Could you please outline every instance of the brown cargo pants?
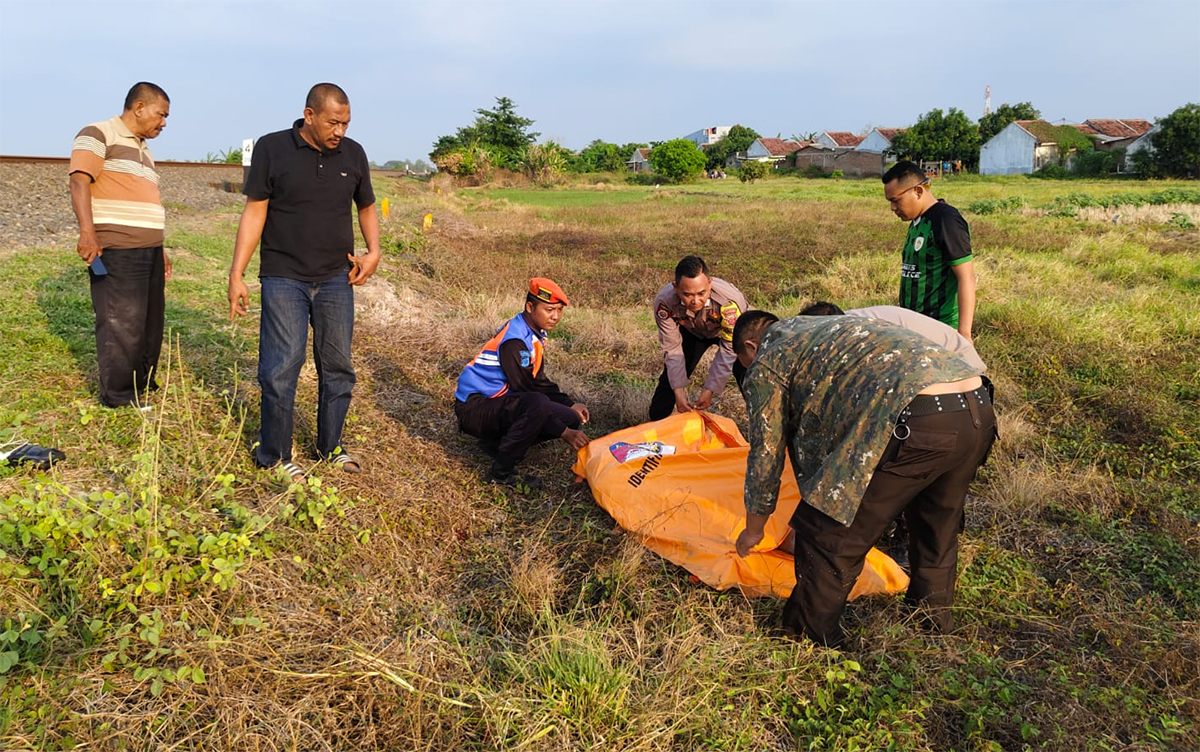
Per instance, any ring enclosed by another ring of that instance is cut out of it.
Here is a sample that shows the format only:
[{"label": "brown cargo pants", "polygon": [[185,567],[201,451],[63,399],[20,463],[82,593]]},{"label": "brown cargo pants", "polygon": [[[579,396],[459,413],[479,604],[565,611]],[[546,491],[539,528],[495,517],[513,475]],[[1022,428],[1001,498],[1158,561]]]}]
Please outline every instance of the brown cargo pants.
[{"label": "brown cargo pants", "polygon": [[954,629],[953,605],[957,560],[957,538],[963,527],[965,494],[979,467],[985,460],[996,436],[995,416],[986,388],[960,394],[917,397],[902,414],[850,526],[845,526],[805,503],[798,506],[790,523],[796,531],[795,568],[797,583],[783,611],[783,629],[835,648],[845,639],[840,623],[849,591],[862,570],[867,552],[883,536],[892,520],[903,513],[910,532],[909,552],[911,579],[905,602],[921,610],[924,623],[942,633]]}]

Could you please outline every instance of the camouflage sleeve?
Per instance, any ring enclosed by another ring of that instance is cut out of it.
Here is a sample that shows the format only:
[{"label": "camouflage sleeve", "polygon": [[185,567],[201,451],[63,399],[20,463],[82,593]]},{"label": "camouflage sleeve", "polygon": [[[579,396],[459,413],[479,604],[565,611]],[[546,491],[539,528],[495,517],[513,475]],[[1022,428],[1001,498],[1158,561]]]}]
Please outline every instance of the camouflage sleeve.
[{"label": "camouflage sleeve", "polygon": [[682,346],[682,339],[677,322],[670,315],[670,310],[665,303],[656,299],[654,315],[669,382],[672,389],[685,388],[688,384],[688,378]]},{"label": "camouflage sleeve", "polygon": [[748,435],[750,447],[747,462],[744,496],[744,502],[747,513],[770,515],[776,508],[787,449],[786,409],[784,388],[771,373],[753,367],[743,380],[748,412],[750,417]]}]

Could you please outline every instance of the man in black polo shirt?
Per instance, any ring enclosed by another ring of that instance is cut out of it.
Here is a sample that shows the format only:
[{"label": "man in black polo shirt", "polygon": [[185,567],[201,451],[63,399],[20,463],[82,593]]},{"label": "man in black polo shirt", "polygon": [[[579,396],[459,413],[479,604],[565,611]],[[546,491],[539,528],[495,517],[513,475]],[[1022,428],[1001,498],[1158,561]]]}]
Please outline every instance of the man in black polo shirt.
[{"label": "man in black polo shirt", "polygon": [[[313,331],[313,353],[319,381],[316,448],[319,456],[357,474],[362,467],[342,449],[342,431],[356,377],[350,358],[354,313],[353,285],[363,284],[375,271],[380,259],[379,230],[367,158],[360,144],[344,137],[350,121],[350,106],[345,92],[335,84],[319,83],[309,91],[303,115],[290,129],[269,134],[258,140],[244,190],[246,203],[237,232],[228,288],[231,320],[246,312],[250,296],[242,277],[261,238],[260,276],[262,287],[258,379],[262,390],[261,426],[254,458],[260,467],[280,466],[295,480],[303,480],[303,471],[292,462],[293,410],[298,377],[304,363],[309,324]],[[356,206],[367,254],[355,257],[351,201]]]}]

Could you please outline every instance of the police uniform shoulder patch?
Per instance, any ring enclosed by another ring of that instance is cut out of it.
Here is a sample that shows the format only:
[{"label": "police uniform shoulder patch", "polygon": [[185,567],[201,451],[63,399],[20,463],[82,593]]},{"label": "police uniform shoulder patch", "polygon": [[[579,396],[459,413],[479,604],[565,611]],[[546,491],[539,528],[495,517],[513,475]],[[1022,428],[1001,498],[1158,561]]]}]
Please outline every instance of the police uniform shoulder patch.
[{"label": "police uniform shoulder patch", "polygon": [[665,320],[671,317],[671,311],[669,307],[665,304],[660,304],[656,311],[657,318],[661,320]]},{"label": "police uniform shoulder patch", "polygon": [[732,341],[733,330],[739,317],[741,312],[739,307],[736,302],[731,301],[720,308],[721,322],[721,337],[727,341]]}]

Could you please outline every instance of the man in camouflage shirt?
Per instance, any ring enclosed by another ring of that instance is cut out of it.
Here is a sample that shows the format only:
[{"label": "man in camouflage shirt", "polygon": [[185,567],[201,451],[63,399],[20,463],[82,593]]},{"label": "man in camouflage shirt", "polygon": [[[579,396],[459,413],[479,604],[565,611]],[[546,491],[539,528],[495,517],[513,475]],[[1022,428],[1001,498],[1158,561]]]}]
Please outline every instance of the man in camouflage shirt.
[{"label": "man in camouflage shirt", "polygon": [[[674,282],[663,287],[654,300],[653,309],[665,365],[649,408],[649,420],[660,420],[670,415],[673,411],[706,410],[725,387],[731,374],[740,386],[744,372],[732,350],[732,333],[738,317],[747,307],[745,298],[736,287],[722,279],[709,276],[707,264],[700,257],[693,255],[684,258],[676,266]],[[694,402],[688,399],[688,383],[693,371],[707,350],[714,345],[718,347],[702,389]]]},{"label": "man in camouflage shirt", "polygon": [[838,316],[801,316],[781,322],[772,314],[755,310],[742,315],[734,332],[734,350],[747,371],[743,385],[750,423],[745,492],[747,523],[735,546],[743,558],[762,540],[765,522],[776,506],[785,457],[789,454],[803,500],[790,521],[796,532],[795,564],[797,583],[784,610],[784,629],[834,647],[844,639],[839,622],[847,596],[864,565],[866,555],[897,515],[903,513],[911,530],[911,579],[905,602],[924,609],[927,620],[937,631],[951,631],[958,535],[962,528],[965,491],[995,439],[995,418],[987,391],[981,387],[980,369],[918,333],[886,321]]}]

